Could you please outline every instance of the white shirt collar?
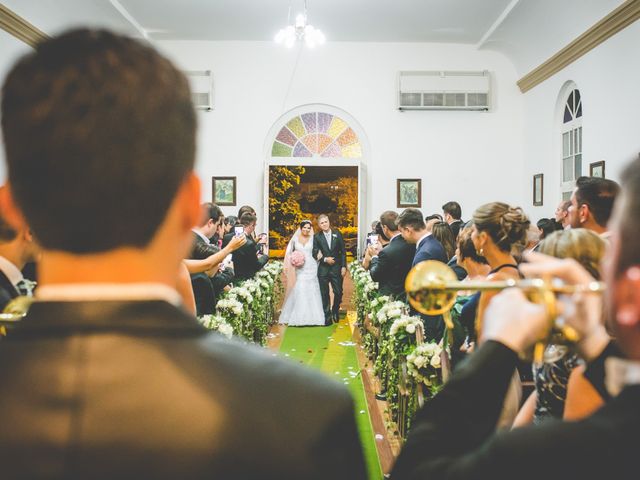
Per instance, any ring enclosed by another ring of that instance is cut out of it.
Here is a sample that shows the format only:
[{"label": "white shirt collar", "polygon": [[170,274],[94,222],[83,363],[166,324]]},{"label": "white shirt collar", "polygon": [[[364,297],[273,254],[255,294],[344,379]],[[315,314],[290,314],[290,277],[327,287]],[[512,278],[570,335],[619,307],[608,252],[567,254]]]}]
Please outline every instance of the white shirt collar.
[{"label": "white shirt collar", "polygon": [[331,236],[332,231],[330,230],[326,231],[328,232],[323,232],[326,237]]},{"label": "white shirt collar", "polygon": [[605,362],[605,381],[607,389],[612,396],[616,396],[622,391],[625,386],[640,384],[640,361],[635,361],[614,357],[610,357]]},{"label": "white shirt collar", "polygon": [[18,284],[24,278],[20,270],[14,264],[4,257],[0,255],[0,270],[6,275],[8,279],[14,286]]},{"label": "white shirt collar", "polygon": [[426,238],[431,235],[431,232],[428,232],[420,238],[416,244],[416,249],[418,249],[422,241]]},{"label": "white shirt collar", "polygon": [[192,231],[205,241],[208,245],[209,244],[211,243],[209,238],[206,237],[206,236],[196,229],[192,229]]},{"label": "white shirt collar", "polygon": [[176,290],[162,283],[84,283],[80,284],[64,284],[42,285],[35,291],[35,301],[129,301],[152,300],[163,300],[175,305],[180,305],[182,301],[180,296]]}]

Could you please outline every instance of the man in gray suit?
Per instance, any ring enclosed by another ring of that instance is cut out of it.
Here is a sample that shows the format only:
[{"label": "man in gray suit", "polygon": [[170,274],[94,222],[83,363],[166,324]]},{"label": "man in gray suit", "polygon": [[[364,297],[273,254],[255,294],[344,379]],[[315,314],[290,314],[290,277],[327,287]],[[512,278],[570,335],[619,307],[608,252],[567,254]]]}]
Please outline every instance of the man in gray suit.
[{"label": "man in gray suit", "polygon": [[191,228],[200,221],[200,184],[193,172],[196,121],[186,77],[148,45],[104,31],[76,30],[41,43],[13,67],[3,87],[1,112],[10,186],[0,193],[0,207],[12,226],[28,223],[43,247],[38,298],[25,319],[8,334],[0,349],[0,462],[3,478],[86,478],[363,479],[365,472],[350,396],[343,386],[256,347],[248,347],[210,332],[182,309],[176,287],[178,268],[193,242]]}]

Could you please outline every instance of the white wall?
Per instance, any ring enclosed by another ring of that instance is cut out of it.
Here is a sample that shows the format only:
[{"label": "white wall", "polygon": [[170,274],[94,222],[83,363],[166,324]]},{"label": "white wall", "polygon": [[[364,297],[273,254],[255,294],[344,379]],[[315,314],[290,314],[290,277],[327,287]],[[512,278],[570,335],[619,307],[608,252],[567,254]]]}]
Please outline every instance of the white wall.
[{"label": "white wall", "polygon": [[[3,52],[0,56],[0,85],[3,85],[5,77],[17,58],[21,55],[30,51],[31,47],[17,39],[3,30],[0,30],[0,52]],[[6,174],[5,157],[3,141],[0,135],[0,184],[4,183],[6,179]]]},{"label": "white wall", "polygon": [[[535,219],[552,215],[560,199],[561,163],[560,124],[556,117],[556,106],[560,90],[566,81],[573,80],[581,93],[583,108],[583,175],[589,175],[589,163],[602,160],[606,161],[606,176],[618,181],[623,167],[632,157],[640,152],[640,134],[638,116],[640,109],[640,56],[637,52],[640,41],[640,22],[635,22],[563,70],[525,94],[525,171],[523,183],[530,211]],[[543,207],[531,207],[532,176],[537,173],[544,173],[545,185]]]},{"label": "white wall", "polygon": [[[210,69],[214,72],[215,92],[215,110],[200,113],[197,169],[203,180],[203,200],[211,199],[211,176],[238,175],[238,203],[255,205],[260,217],[263,200],[264,147],[267,135],[274,122],[285,112],[302,104],[323,103],[343,109],[358,121],[367,135],[371,149],[367,167],[368,179],[367,218],[372,219],[385,209],[396,209],[396,178],[423,178],[423,209],[425,213],[439,212],[442,204],[449,200],[458,200],[462,205],[465,218],[481,203],[500,199],[520,205],[524,198],[521,186],[523,158],[522,97],[516,86],[516,73],[509,61],[496,52],[478,52],[471,46],[436,44],[329,43],[316,51],[302,50],[293,79],[292,75],[298,51],[285,49],[268,42],[206,42],[166,41],[157,45],[184,69],[193,70]],[[399,112],[396,108],[396,75],[399,70],[440,70],[489,70],[493,73],[495,107],[491,113],[466,112]],[[236,209],[228,206],[224,212],[233,213]]]}]

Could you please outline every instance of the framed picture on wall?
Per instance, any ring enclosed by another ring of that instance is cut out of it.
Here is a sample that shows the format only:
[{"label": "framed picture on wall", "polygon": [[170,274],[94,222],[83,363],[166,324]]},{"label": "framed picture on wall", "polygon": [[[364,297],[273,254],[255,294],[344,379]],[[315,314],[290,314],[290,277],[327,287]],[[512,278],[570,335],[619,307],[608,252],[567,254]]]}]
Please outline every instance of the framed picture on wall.
[{"label": "framed picture on wall", "polygon": [[236,191],[236,177],[212,177],[212,201],[219,206],[236,206],[237,202]]},{"label": "framed picture on wall", "polygon": [[589,169],[589,174],[591,177],[604,178],[605,178],[605,161],[600,161],[592,163],[591,162]]},{"label": "framed picture on wall", "polygon": [[421,179],[397,179],[397,207],[402,208],[410,207],[421,208]]},{"label": "framed picture on wall", "polygon": [[543,206],[543,174],[537,174],[533,176],[533,206]]}]

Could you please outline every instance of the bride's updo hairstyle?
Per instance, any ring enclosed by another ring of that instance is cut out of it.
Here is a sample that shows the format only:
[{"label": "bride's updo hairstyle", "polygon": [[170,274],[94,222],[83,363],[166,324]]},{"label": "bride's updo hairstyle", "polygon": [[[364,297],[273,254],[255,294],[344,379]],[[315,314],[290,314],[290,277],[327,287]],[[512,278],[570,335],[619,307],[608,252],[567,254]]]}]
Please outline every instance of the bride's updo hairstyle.
[{"label": "bride's updo hairstyle", "polygon": [[300,228],[302,228],[307,225],[312,226],[312,222],[309,220],[302,220],[299,225]]},{"label": "bride's updo hairstyle", "polygon": [[511,253],[514,248],[522,249],[526,245],[527,239],[527,232],[530,225],[529,219],[520,207],[513,207],[507,204],[500,202],[493,202],[481,206],[473,213],[473,221],[478,232],[486,232],[501,251]]}]

